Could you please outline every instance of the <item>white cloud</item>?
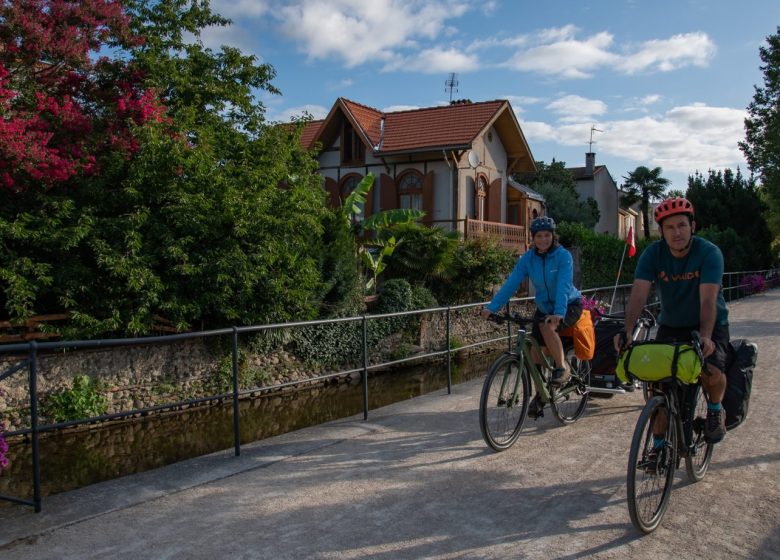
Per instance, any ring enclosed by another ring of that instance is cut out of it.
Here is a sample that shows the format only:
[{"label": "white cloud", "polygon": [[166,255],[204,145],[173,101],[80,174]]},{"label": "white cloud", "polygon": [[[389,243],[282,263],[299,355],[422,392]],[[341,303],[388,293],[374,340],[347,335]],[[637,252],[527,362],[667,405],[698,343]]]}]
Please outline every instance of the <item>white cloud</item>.
[{"label": "white cloud", "polygon": [[414,105],[392,105],[382,109],[383,112],[395,112],[413,110],[419,109],[421,107]]},{"label": "white cloud", "polygon": [[662,96],[658,94],[650,94],[643,97],[637,100],[639,104],[645,106],[654,104],[658,102],[662,99]]},{"label": "white cloud", "polygon": [[336,82],[330,81],[326,83],[326,88],[331,91],[345,89],[351,87],[353,84],[353,80],[349,78],[345,78]]},{"label": "white cloud", "polygon": [[563,39],[551,43],[535,46],[523,51],[519,51],[502,65],[515,70],[528,71],[574,79],[589,78],[594,70],[605,65],[614,64],[618,57],[607,49],[613,43],[613,36],[605,32],[599,33],[583,41],[579,41],[569,37],[572,30],[563,27],[556,35],[553,30],[546,31],[544,35],[550,37],[556,36]]},{"label": "white cloud", "polygon": [[265,0],[211,0],[211,7],[214,12],[231,19],[236,20],[240,18],[258,18],[270,10],[269,2]]},{"label": "white cloud", "polygon": [[298,118],[302,117],[306,114],[310,115],[315,120],[324,119],[328,114],[331,108],[327,108],[320,105],[304,105],[302,106],[289,108],[277,114],[272,115],[268,115],[267,120],[273,122],[289,122],[294,118]]},{"label": "white cloud", "polygon": [[[667,172],[692,173],[699,170],[745,167],[745,160],[736,143],[744,136],[743,122],[746,115],[745,110],[694,104],[674,108],[659,116],[645,116],[635,119],[598,121],[597,126],[604,132],[598,135],[598,150],[601,155],[600,160],[609,166],[609,155],[632,161],[637,165],[660,166]],[[541,122],[522,122],[521,125],[530,143],[549,141],[568,146],[581,146],[587,141],[589,129],[586,123],[574,124],[565,122],[558,127]]]},{"label": "white cloud", "polygon": [[383,67],[382,71],[412,71],[432,74],[446,72],[461,72],[473,70],[479,67],[477,56],[465,54],[455,49],[445,49],[433,48],[421,51],[409,57],[399,57],[389,62]]},{"label": "white cloud", "polygon": [[[595,71],[604,68],[610,68],[629,75],[649,71],[671,71],[692,65],[705,67],[716,53],[715,43],[703,31],[675,35],[667,39],[652,40],[636,45],[614,46],[614,35],[605,31],[580,39],[576,38],[580,30],[571,24],[558,28],[545,29],[530,35],[519,36],[513,39],[520,48],[501,66],[520,71],[533,72],[570,79],[581,79],[593,77]],[[508,39],[496,42],[471,43],[476,49],[499,44],[508,45]]]},{"label": "white cloud", "polygon": [[580,122],[592,120],[594,116],[603,115],[607,110],[607,105],[603,102],[599,100],[588,99],[577,95],[569,95],[556,99],[545,107],[559,115],[560,120],[564,122]]},{"label": "white cloud", "polygon": [[286,35],[299,42],[303,51],[313,60],[334,56],[342,58],[348,67],[353,67],[369,61],[391,62],[398,57],[397,51],[417,46],[421,40],[432,40],[448,31],[445,21],[462,16],[469,8],[465,3],[452,0],[429,1],[421,3],[415,0],[374,0],[367,2],[360,0],[300,0],[291,4],[282,4],[276,14],[282,21],[281,28]]},{"label": "white cloud", "polygon": [[698,32],[677,35],[665,40],[653,40],[643,43],[638,51],[622,58],[618,64],[619,68],[629,74],[656,69],[663,72],[675,70],[689,65],[706,66],[714,55],[716,50],[715,44],[705,33]]},{"label": "white cloud", "polygon": [[502,95],[497,97],[500,99],[506,99],[512,104],[516,111],[522,111],[522,106],[529,105],[539,104],[544,100],[541,98],[528,96],[506,95]]}]

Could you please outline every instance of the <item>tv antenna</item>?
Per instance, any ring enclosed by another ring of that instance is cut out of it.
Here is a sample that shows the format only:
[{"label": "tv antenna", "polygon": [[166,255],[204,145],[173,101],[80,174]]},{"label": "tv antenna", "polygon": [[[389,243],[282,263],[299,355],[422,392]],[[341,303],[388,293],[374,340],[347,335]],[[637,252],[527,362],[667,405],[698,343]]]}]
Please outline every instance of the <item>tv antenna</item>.
[{"label": "tv antenna", "polygon": [[589,150],[589,152],[592,152],[592,146],[595,142],[593,139],[593,133],[596,132],[603,132],[603,130],[597,129],[594,124],[593,126],[592,124],[590,131]]},{"label": "tv antenna", "polygon": [[450,73],[449,78],[445,82],[446,87],[445,91],[449,91],[450,96],[449,101],[452,102],[452,97],[453,89],[456,93],[458,91],[457,87],[459,82],[458,82],[456,73]]}]

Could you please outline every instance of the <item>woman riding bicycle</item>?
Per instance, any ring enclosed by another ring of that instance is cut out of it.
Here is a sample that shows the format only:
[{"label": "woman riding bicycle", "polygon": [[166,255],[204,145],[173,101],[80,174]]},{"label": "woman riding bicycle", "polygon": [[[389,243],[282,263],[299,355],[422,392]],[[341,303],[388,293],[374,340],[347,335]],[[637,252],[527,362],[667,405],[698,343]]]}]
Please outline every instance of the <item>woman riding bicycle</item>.
[{"label": "woman riding bicycle", "polygon": [[[515,293],[526,277],[530,278],[535,290],[534,300],[537,307],[535,318],[544,321],[534,323],[532,333],[541,346],[546,348],[553,359],[555,365],[550,384],[561,387],[569,380],[569,365],[565,362],[563,345],[558,332],[560,328],[573,326],[579,318],[583,309],[580,292],[573,286],[573,260],[570,252],[560,245],[555,231],[556,227],[554,220],[546,216],[534,218],[530,227],[534,248],[523,254],[518,260],[512,272],[493,299],[482,312],[482,316],[487,318],[499,311]],[[535,357],[537,362],[541,362],[541,357]]]}]

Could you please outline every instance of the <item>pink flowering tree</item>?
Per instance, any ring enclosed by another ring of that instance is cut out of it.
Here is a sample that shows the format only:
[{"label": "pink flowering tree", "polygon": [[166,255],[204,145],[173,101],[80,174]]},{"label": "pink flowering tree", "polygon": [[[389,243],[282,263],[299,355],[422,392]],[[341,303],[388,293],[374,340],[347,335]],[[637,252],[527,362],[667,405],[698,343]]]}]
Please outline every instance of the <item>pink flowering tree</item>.
[{"label": "pink flowering tree", "polygon": [[69,337],[149,333],[159,316],[182,328],[314,318],[327,285],[322,276],[324,197],[315,174],[316,161],[298,145],[299,128],[268,127],[257,91],[275,92],[272,67],[227,46],[214,53],[198,40],[201,29],[229,23],[210,11],[208,3],[176,0],[0,0],[0,320],[22,321],[34,315],[67,312],[70,321],[50,327]]}]

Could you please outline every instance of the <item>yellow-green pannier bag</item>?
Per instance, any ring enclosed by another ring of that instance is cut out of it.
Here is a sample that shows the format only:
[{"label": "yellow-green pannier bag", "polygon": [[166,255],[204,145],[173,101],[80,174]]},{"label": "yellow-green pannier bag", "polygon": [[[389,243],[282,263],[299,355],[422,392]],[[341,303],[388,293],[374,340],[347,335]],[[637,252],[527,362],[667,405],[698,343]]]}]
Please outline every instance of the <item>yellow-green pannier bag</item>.
[{"label": "yellow-green pannier bag", "polygon": [[695,383],[701,373],[702,365],[698,355],[690,344],[682,343],[650,342],[635,343],[619,357],[616,369],[617,377],[626,384],[632,378],[648,382],[655,382],[668,379],[676,376],[679,381],[686,384]]}]

